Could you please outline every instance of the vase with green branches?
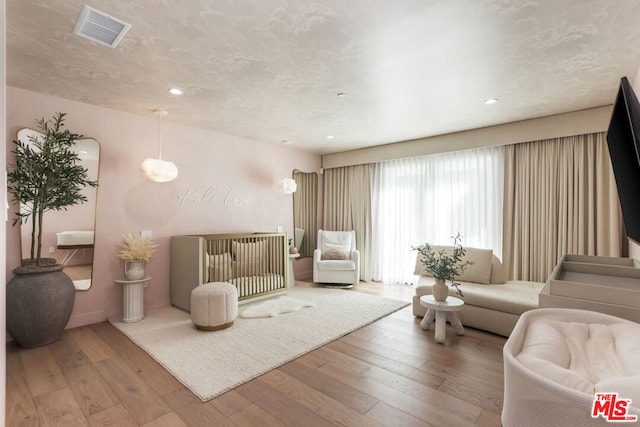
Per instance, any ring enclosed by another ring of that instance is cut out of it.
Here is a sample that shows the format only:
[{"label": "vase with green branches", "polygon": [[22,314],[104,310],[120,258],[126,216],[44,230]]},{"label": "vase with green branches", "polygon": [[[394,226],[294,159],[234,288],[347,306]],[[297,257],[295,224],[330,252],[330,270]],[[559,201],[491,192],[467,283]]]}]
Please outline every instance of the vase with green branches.
[{"label": "vase with green branches", "polygon": [[449,282],[455,288],[458,295],[464,296],[459,284],[455,280],[468,266],[474,263],[463,259],[467,251],[461,245],[462,236],[458,232],[456,236],[452,236],[453,242],[453,250],[449,251],[445,249],[436,250],[428,243],[411,249],[418,251],[420,262],[426,271],[434,277],[436,281],[433,287],[433,297],[438,301],[445,301],[448,295],[448,289],[446,283]]}]

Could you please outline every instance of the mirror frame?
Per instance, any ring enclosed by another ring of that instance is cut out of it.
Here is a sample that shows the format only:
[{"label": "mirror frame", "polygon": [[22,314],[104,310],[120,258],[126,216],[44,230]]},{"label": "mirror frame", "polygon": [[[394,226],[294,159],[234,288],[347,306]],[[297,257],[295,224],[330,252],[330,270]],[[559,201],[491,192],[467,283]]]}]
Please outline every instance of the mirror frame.
[{"label": "mirror frame", "polygon": [[[95,257],[93,252],[95,247],[96,231],[96,222],[100,171],[101,155],[101,144],[94,138],[84,136],[76,142],[79,143],[95,143],[96,168],[95,175],[95,180],[98,181],[98,186],[89,188],[89,190],[94,192],[93,199],[92,213],[93,241],[90,265],[89,283],[88,286],[82,286],[74,282],[77,291],[85,291],[90,289],[93,284],[93,274],[95,267]],[[20,252],[21,258],[29,257],[29,247],[25,248],[23,243],[29,241],[30,237],[24,235],[25,231],[25,223],[21,223],[19,232],[20,234]],[[37,130],[29,128],[22,128],[18,130],[16,139],[29,143],[28,134],[43,134]],[[64,260],[67,254],[63,254],[57,253],[57,241],[54,239],[55,246],[55,250],[53,254],[49,253],[47,246],[52,246],[43,244],[43,252],[49,256],[54,255],[58,263]],[[64,210],[59,214],[67,214],[68,211],[80,206],[86,207],[86,203],[71,206]],[[51,228],[55,229],[55,227],[50,227],[47,222],[47,215],[53,212],[46,212],[44,221],[47,229]],[[78,249],[60,249],[65,251],[82,249],[80,250],[86,250],[86,248],[79,247]],[[88,201],[91,203],[91,196]],[[90,173],[91,177],[94,174]],[[79,153],[82,157],[82,153]]]},{"label": "mirror frame", "polygon": [[[295,169],[292,172],[292,177],[297,184],[297,190],[293,194],[293,214],[294,236],[294,242],[301,257],[313,257],[313,253],[316,247],[316,242],[318,226],[318,182],[319,180],[317,172],[305,172]],[[304,244],[299,246],[295,239],[295,234],[296,228],[303,228],[305,232],[302,240]],[[313,177],[309,183],[303,183],[295,177],[301,174]],[[302,207],[306,208],[306,212],[298,212]],[[310,190],[315,194],[309,195],[305,194]]]}]

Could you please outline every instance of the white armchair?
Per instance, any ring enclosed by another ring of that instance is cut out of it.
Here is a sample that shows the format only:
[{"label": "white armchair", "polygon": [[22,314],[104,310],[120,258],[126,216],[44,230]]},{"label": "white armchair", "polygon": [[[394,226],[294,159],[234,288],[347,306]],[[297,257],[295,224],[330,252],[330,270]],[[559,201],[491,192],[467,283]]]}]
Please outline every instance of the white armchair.
[{"label": "white armchair", "polygon": [[340,287],[351,287],[359,282],[360,278],[360,254],[356,247],[355,231],[334,231],[318,230],[317,248],[314,252],[313,271],[313,282],[328,285],[343,285]]}]

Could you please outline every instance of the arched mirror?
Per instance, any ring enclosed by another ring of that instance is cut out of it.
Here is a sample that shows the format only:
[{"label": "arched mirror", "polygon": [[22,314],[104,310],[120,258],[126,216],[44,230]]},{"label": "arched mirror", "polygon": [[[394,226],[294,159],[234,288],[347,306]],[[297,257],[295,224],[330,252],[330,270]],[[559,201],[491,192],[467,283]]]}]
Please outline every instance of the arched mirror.
[{"label": "arched mirror", "polygon": [[293,178],[297,185],[297,189],[293,194],[294,228],[294,242],[299,251],[301,257],[308,257],[312,256],[316,246],[317,224],[318,194],[318,173],[305,173],[298,170],[293,170]]},{"label": "arched mirror", "polygon": [[[45,212],[43,220],[43,256],[56,258],[57,262],[65,265],[64,271],[72,280],[77,290],[87,290],[91,287],[93,267],[93,255],[97,193],[97,187],[86,186],[82,191],[87,198],[87,202],[71,206],[66,210]],[[99,174],[100,146],[95,139],[85,138],[77,141],[75,147],[82,164],[87,170],[89,179],[97,181]],[[21,224],[21,249],[23,258],[30,258],[30,243],[32,227],[31,221],[27,221]],[[27,144],[30,140],[30,136],[39,135],[37,131],[27,128],[19,130],[17,137],[21,141]]]}]

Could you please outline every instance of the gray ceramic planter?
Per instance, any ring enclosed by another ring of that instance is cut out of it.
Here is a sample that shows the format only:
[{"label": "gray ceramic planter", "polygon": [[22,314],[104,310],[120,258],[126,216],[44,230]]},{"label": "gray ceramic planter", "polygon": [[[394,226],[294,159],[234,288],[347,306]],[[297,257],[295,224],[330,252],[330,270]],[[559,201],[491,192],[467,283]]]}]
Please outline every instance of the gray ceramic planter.
[{"label": "gray ceramic planter", "polygon": [[20,346],[29,348],[49,344],[59,339],[71,315],[75,300],[75,288],[72,281],[63,271],[64,265],[57,264],[52,266],[35,269],[24,267],[14,269],[15,276],[8,282],[6,290],[6,325],[9,332]]}]

